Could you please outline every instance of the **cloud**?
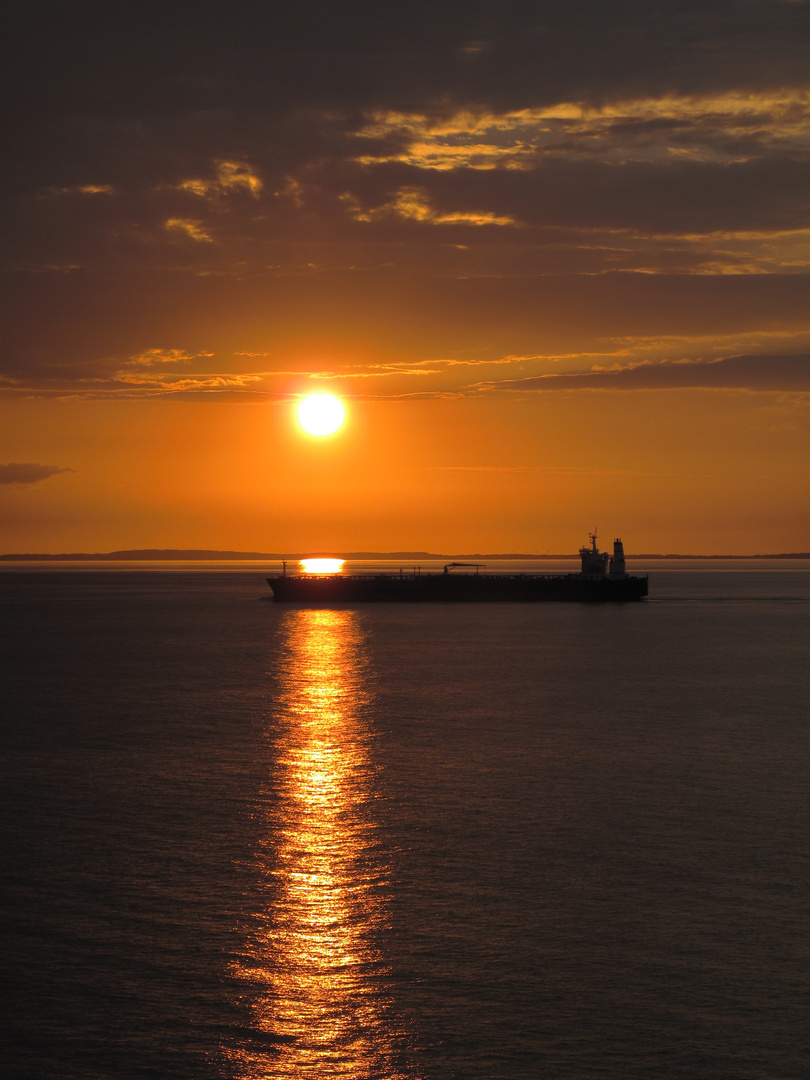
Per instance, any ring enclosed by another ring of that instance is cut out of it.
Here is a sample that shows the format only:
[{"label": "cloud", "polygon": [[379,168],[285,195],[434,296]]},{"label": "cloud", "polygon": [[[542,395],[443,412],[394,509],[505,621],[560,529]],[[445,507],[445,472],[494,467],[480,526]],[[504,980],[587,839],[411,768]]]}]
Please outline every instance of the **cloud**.
[{"label": "cloud", "polygon": [[[248,2],[235,18],[228,5],[83,3],[81,20],[65,5],[47,4],[49,34],[42,35],[43,5],[33,0],[16,8],[14,42],[3,71],[14,91],[4,161],[5,368],[15,394],[152,394],[165,371],[191,372],[202,343],[216,344],[218,372],[228,371],[228,349],[342,372],[329,349],[350,343],[362,360],[403,359],[402,384],[458,386],[429,356],[528,356],[524,377],[549,369],[532,355],[567,356],[566,366],[611,338],[725,333],[808,326],[810,90],[807,62],[810,5],[753,0],[582,1],[571,6],[524,0],[474,5],[467,0],[386,0],[386,4],[301,0],[295,6]],[[806,344],[734,340],[723,354],[685,347],[681,356],[767,353]],[[394,385],[373,375],[388,369],[356,368],[354,387]],[[159,373],[155,384],[114,381],[122,368],[132,376]],[[186,344],[188,352],[144,349],[150,341]],[[459,358],[453,371],[466,380],[509,370],[464,372]],[[629,385],[652,373],[597,376]],[[672,350],[650,350],[631,358],[674,358]]]},{"label": "cloud", "polygon": [[[279,262],[272,249],[281,239],[372,240],[445,243],[449,232],[477,233],[480,245],[492,230],[475,226],[522,224],[525,245],[562,244],[536,272],[568,271],[590,273],[619,268],[697,273],[762,272],[810,266],[806,236],[773,242],[752,237],[753,250],[725,246],[721,232],[758,230],[783,236],[805,227],[810,99],[806,66],[807,4],[684,0],[655,6],[640,19],[637,2],[544,6],[527,0],[485,7],[449,0],[439,14],[417,0],[376,6],[303,2],[280,17],[274,5],[248,4],[239,19],[178,0],[169,15],[129,13],[89,0],[103,48],[92,49],[68,16],[55,17],[55,43],[42,41],[34,10],[19,12],[21,37],[8,71],[20,108],[13,133],[21,139],[20,201],[7,204],[20,239],[18,263],[37,255],[38,266],[97,265],[118,252],[126,262],[161,262],[153,241],[162,229],[194,240],[181,255],[190,261],[231,256],[230,273]],[[107,193],[111,197],[51,200],[61,205],[32,210],[25,199],[34,190]],[[527,233],[554,228],[570,231],[564,239]],[[160,252],[169,262],[180,257],[177,246]],[[201,210],[217,215],[214,231]]]},{"label": "cloud", "polygon": [[198,220],[195,221],[182,218],[173,217],[166,220],[163,227],[168,231],[174,231],[183,233],[192,239],[198,242],[212,242],[212,238],[208,232],[202,227],[202,223]]},{"label": "cloud", "polygon": [[51,195],[72,194],[112,194],[113,190],[112,186],[107,184],[84,184],[71,187],[54,188],[49,189],[47,193]]},{"label": "cloud", "polygon": [[810,391],[810,354],[787,356],[736,356],[706,361],[692,360],[643,361],[629,365],[569,373],[553,373],[512,380],[495,381],[477,384],[477,389],[508,391],[724,389],[757,391],[798,392]]},{"label": "cloud", "polygon": [[0,484],[31,484],[39,482],[61,473],[74,473],[75,469],[31,463],[11,463],[0,465]]},{"label": "cloud", "polygon": [[362,154],[356,159],[364,165],[398,161],[425,170],[445,171],[455,169],[532,169],[545,157],[600,158],[618,163],[648,161],[667,164],[674,154],[687,154],[698,160],[733,161],[763,153],[773,147],[802,154],[807,150],[810,93],[800,88],[772,92],[646,97],[596,104],[568,101],[500,113],[464,110],[445,118],[427,114],[375,113],[355,136],[376,143],[378,151]]},{"label": "cloud", "polygon": [[216,167],[216,177],[212,179],[189,179],[182,181],[177,185],[179,189],[203,197],[219,197],[236,192],[246,192],[254,197],[258,197],[264,186],[262,182],[249,165],[243,162],[220,160],[214,163]]},{"label": "cloud", "polygon": [[[407,113],[377,110],[351,135],[361,151],[343,163],[340,199],[354,221],[369,223],[392,237],[413,222],[442,227],[490,224],[520,226],[523,233],[512,240],[541,272],[596,272],[623,269],[652,273],[682,272],[705,275],[808,272],[810,264],[806,208],[808,150],[810,146],[810,88],[806,87],[631,97],[598,101],[564,100],[502,112],[465,107],[455,112]],[[329,184],[330,165],[322,166],[322,183]]]},{"label": "cloud", "polygon": [[261,374],[215,373],[200,375],[169,375],[119,372],[114,382],[130,387],[153,393],[204,392],[250,388],[256,390],[251,384],[263,382],[265,376]]},{"label": "cloud", "polygon": [[471,472],[517,474],[523,473],[528,474],[598,475],[644,476],[654,474],[632,470],[605,468],[551,465],[545,466],[531,466],[521,465],[515,466],[464,465],[460,466],[424,466],[425,471],[436,472]]},{"label": "cloud", "polygon": [[495,225],[500,226],[517,224],[511,217],[498,215],[486,211],[466,210],[447,211],[443,212],[434,209],[423,191],[415,188],[401,188],[391,200],[380,206],[365,210],[360,208],[352,195],[341,196],[343,200],[349,205],[352,216],[358,221],[371,222],[390,215],[398,218],[437,225]]},{"label": "cloud", "polygon": [[426,367],[393,364],[389,365],[369,365],[369,370],[359,371],[354,370],[314,372],[308,373],[307,377],[311,379],[330,380],[342,380],[377,378],[396,376],[408,376],[415,377],[435,375],[440,373],[440,369]]},{"label": "cloud", "polygon": [[129,358],[127,365],[146,367],[172,363],[188,363],[194,358],[183,350],[175,349],[169,349],[153,348]]}]

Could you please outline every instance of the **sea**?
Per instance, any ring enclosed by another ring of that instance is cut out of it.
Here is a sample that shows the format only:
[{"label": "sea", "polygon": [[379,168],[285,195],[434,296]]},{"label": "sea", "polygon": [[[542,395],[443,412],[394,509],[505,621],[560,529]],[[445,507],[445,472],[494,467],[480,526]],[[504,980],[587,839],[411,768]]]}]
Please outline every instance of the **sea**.
[{"label": "sea", "polygon": [[5,564],[2,574],[3,965],[6,1080],[243,1080],[338,1077],[359,1080],[676,1080],[806,1080],[810,1067],[810,560],[633,562],[630,573],[650,573],[650,599],[633,604],[370,604],[321,609],[272,603],[261,564]]}]

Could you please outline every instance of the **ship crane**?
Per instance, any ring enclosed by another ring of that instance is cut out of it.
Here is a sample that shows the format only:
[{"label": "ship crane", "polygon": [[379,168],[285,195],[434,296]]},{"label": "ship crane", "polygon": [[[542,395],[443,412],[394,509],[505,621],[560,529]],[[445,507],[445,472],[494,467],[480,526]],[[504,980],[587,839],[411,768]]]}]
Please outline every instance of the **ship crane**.
[{"label": "ship crane", "polygon": [[469,563],[459,562],[452,562],[444,566],[443,572],[446,576],[451,569],[460,567],[475,568],[477,574],[479,569],[486,566],[486,564]]}]

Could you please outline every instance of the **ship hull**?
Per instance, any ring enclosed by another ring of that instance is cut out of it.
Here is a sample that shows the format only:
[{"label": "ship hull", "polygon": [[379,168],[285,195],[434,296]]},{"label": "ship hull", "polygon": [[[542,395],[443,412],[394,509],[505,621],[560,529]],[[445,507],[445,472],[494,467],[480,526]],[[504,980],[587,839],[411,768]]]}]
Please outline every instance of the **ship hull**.
[{"label": "ship hull", "polygon": [[587,579],[578,574],[557,575],[507,574],[417,574],[403,575],[298,575],[267,577],[274,600],[280,602],[326,606],[362,602],[579,602],[592,603],[641,601],[648,593],[648,577],[628,577],[621,579]]}]

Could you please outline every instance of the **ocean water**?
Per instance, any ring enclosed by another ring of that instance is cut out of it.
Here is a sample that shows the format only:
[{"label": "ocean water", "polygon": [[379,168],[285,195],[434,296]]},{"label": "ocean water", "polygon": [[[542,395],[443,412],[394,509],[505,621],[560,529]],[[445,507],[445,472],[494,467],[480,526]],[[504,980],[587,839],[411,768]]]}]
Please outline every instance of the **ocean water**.
[{"label": "ocean water", "polygon": [[810,1075],[810,663],[810,566],[784,563],[651,565],[651,599],[634,605],[365,605],[324,611],[274,605],[258,568],[199,571],[25,568],[0,574],[3,609],[3,952],[6,975],[4,1077],[43,1080],[169,1077],[185,1080],[322,1077],[493,1080],[607,1078],[799,1080]]}]

